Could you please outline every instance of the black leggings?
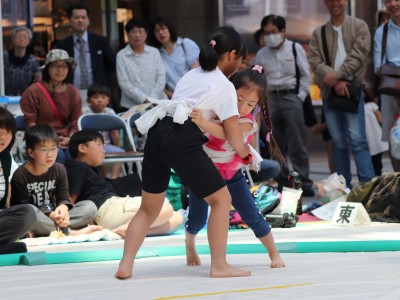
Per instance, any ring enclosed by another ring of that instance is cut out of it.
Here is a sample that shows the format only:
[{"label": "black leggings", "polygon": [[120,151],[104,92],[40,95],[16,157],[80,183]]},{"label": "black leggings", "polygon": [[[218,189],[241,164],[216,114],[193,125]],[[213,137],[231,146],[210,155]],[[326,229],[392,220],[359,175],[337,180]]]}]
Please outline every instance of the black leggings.
[{"label": "black leggings", "polygon": [[142,186],[144,191],[151,193],[159,193],[164,192],[167,188],[172,168],[187,186],[200,198],[204,198],[214,193],[226,185],[225,182],[211,160],[203,150],[203,145],[207,140],[199,128],[189,119],[183,124],[174,123],[172,117],[165,117],[159,121],[149,130],[144,151],[144,158],[142,174]]}]

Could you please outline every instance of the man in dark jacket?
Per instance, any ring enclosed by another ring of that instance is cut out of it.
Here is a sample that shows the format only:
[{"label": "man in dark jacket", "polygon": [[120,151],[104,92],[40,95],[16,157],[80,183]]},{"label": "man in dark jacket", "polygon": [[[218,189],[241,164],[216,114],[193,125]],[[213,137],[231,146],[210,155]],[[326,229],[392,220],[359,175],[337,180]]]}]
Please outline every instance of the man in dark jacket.
[{"label": "man in dark jacket", "polygon": [[115,54],[110,47],[107,39],[103,36],[88,32],[87,29],[90,24],[88,8],[82,3],[75,3],[67,8],[67,13],[72,29],[72,35],[60,41],[56,44],[56,48],[62,49],[68,52],[69,56],[74,58],[77,62],[77,67],[75,71],[73,82],[76,87],[80,90],[86,90],[93,82],[105,84],[110,87],[110,76],[115,72]]}]

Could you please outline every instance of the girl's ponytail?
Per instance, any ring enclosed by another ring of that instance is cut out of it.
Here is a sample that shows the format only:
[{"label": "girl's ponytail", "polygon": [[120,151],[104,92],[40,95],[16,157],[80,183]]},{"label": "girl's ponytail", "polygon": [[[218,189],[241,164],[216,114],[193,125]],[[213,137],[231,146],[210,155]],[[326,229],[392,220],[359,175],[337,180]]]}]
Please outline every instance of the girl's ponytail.
[{"label": "girl's ponytail", "polygon": [[219,58],[224,54],[231,51],[236,50],[236,56],[245,58],[247,55],[247,48],[242,40],[240,35],[233,27],[229,26],[222,26],[215,29],[210,33],[209,38],[207,44],[202,47],[200,51],[199,58],[199,63],[202,69],[206,71],[212,71],[217,67]]},{"label": "girl's ponytail", "polygon": [[214,70],[217,66],[218,64],[218,60],[219,56],[217,52],[217,48],[218,46],[215,40],[211,40],[208,44],[203,46],[201,49],[199,56],[199,63],[202,69],[206,71],[210,71]]}]

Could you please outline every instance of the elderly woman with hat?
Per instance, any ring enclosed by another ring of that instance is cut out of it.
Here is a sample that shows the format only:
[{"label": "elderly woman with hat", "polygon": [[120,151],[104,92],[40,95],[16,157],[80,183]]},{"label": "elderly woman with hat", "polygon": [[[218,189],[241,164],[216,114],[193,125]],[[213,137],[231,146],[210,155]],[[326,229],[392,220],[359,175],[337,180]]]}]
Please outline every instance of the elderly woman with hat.
[{"label": "elderly woman with hat", "polygon": [[16,96],[21,95],[28,86],[34,82],[42,80],[42,75],[39,64],[34,55],[27,52],[27,48],[31,42],[32,36],[32,31],[28,28],[24,26],[19,26],[14,29],[12,33],[12,49],[3,52],[5,80],[5,94],[11,96]]},{"label": "elderly woman with hat", "polygon": [[59,149],[57,158],[57,162],[67,165],[71,160],[68,150],[68,144],[71,135],[78,131],[77,121],[81,114],[82,108],[82,101],[78,90],[75,86],[71,84],[75,67],[75,63],[74,59],[70,57],[66,51],[59,49],[53,49],[47,54],[43,71],[43,80],[32,85],[22,94],[20,102],[21,109],[24,115],[24,120],[27,127],[30,127],[36,124],[48,124],[54,128],[59,136]]}]

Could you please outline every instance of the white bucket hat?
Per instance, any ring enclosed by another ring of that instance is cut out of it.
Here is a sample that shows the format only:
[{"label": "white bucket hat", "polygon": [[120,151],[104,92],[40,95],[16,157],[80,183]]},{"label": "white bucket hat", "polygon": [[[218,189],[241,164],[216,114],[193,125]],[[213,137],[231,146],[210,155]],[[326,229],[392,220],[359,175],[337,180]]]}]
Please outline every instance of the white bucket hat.
[{"label": "white bucket hat", "polygon": [[53,49],[47,54],[45,60],[44,67],[53,62],[61,60],[66,61],[73,69],[76,65],[76,64],[75,60],[71,57],[70,58],[68,54],[65,50],[59,49]]}]

